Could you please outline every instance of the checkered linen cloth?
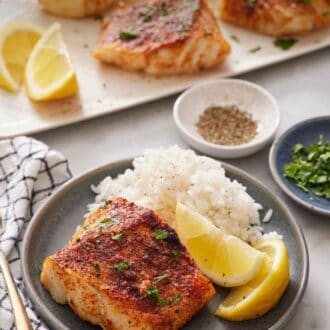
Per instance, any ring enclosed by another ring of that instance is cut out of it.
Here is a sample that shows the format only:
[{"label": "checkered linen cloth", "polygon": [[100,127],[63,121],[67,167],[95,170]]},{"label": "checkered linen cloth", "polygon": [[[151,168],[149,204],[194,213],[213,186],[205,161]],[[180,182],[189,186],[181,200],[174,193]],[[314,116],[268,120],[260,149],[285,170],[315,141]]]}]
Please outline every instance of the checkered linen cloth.
[{"label": "checkered linen cloth", "polygon": [[[24,291],[24,286],[22,281],[20,265],[20,256],[22,237],[26,226],[34,213],[51,193],[71,177],[71,173],[69,169],[67,160],[59,153],[50,149],[44,144],[31,138],[23,137],[18,137],[13,139],[0,141],[0,212],[5,224],[5,232],[0,238],[0,247],[8,257],[9,263],[17,284],[22,296],[34,329],[48,329],[39,319],[36,315],[32,305]],[[0,275],[0,330],[10,330],[15,329],[11,306],[2,277]]]}]

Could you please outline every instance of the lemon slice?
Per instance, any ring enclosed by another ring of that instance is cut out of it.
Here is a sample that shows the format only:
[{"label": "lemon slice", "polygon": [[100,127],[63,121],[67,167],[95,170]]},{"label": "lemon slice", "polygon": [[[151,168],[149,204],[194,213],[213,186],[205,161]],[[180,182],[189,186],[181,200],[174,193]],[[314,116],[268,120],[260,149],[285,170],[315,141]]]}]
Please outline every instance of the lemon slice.
[{"label": "lemon slice", "polygon": [[33,48],[39,39],[43,32],[41,28],[33,24],[22,22],[15,22],[10,24],[9,24],[0,30],[0,86],[11,92],[17,92],[24,77],[25,66],[29,56]]},{"label": "lemon slice", "polygon": [[264,260],[265,254],[255,249],[241,240],[231,235],[226,234],[216,227],[204,217],[180,203],[177,203],[176,212],[176,230],[181,241],[191,255],[202,272],[207,276],[215,283],[222,286],[230,287],[242,285],[248,282],[258,274]]},{"label": "lemon slice", "polygon": [[62,38],[61,27],[59,23],[55,23],[49,27],[49,28],[35,46],[30,56],[26,66],[25,79],[27,93],[30,98],[37,101],[44,100],[51,100],[58,99],[73,95],[78,92],[78,85],[75,72],[74,71],[71,64],[66,47]]},{"label": "lemon slice", "polygon": [[258,242],[255,246],[257,249],[267,254],[268,258],[265,258],[263,266],[259,274],[252,281],[241,287],[233,288],[225,299],[218,308],[216,315],[229,320],[238,321],[256,318],[264,314],[276,305],[287,287],[289,280],[289,263],[287,251],[285,245],[281,240],[274,239],[272,240],[266,240]]}]

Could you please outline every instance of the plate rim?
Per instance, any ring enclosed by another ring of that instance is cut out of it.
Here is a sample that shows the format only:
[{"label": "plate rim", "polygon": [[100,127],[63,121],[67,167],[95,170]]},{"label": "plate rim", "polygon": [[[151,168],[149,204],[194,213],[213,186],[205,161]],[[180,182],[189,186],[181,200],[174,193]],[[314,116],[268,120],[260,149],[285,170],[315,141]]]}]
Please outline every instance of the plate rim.
[{"label": "plate rim", "polygon": [[[49,205],[58,199],[73,186],[91,176],[119,167],[127,166],[133,162],[134,157],[131,157],[108,163],[83,172],[79,175],[74,177],[69,180],[50,196],[35,214],[30,221],[25,233],[22,246],[22,256],[21,263],[22,275],[26,290],[29,296],[42,320],[55,329],[72,330],[63,324],[62,321],[55,317],[37,293],[33,288],[34,286],[31,274],[28,271],[28,264],[27,260],[28,254],[28,247],[33,239],[34,228],[38,225],[44,213],[46,212]],[[298,242],[302,257],[302,277],[292,303],[283,315],[268,330],[282,329],[293,317],[304,295],[307,286],[309,275],[309,254],[306,240],[303,232],[300,226],[297,222],[284,202],[257,179],[235,166],[229,164],[225,162],[220,162],[226,171],[228,170],[235,175],[241,176],[246,180],[250,181],[262,191],[269,194],[272,199],[280,206],[287,217],[287,219],[297,235]]]},{"label": "plate rim", "polygon": [[316,206],[305,201],[289,189],[284,182],[282,176],[277,169],[275,164],[276,160],[276,156],[278,155],[278,150],[280,146],[284,143],[289,134],[306,124],[312,123],[316,121],[325,120],[330,120],[330,115],[324,115],[322,116],[312,117],[302,121],[297,122],[297,123],[290,127],[285,131],[275,140],[270,149],[268,161],[270,170],[274,180],[283,192],[293,200],[301,206],[308,210],[321,215],[326,216],[330,216],[330,210]]}]

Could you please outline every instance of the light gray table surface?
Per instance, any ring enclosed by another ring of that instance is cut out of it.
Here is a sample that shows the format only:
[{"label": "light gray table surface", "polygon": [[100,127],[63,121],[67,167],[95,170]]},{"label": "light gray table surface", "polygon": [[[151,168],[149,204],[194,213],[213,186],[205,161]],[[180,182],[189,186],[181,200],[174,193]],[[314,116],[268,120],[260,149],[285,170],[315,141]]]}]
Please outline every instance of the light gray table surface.
[{"label": "light gray table surface", "polygon": [[[177,144],[181,146],[185,145],[178,133],[172,119],[172,108],[177,95],[165,99],[85,122],[34,135],[37,138],[63,153],[69,160],[72,172],[75,175],[103,164],[139,154],[146,148]],[[330,219],[316,215],[299,207],[284,195],[276,185],[271,176],[268,165],[269,146],[260,152],[247,158],[235,160],[228,162],[246,171],[261,181],[287,204],[303,229],[308,244],[310,256],[310,276],[308,286],[304,298],[295,315],[285,329],[290,330],[330,329]],[[269,90],[277,99],[279,103],[282,117],[279,134],[298,121],[314,116],[330,114],[330,48],[321,51],[239,77],[257,83]]]}]

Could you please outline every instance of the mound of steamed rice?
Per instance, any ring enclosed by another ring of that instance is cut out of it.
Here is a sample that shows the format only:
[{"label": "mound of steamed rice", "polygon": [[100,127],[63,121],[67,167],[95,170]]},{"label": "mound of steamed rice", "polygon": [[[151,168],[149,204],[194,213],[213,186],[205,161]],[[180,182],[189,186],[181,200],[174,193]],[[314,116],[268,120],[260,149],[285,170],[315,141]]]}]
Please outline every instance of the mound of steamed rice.
[{"label": "mound of steamed rice", "polygon": [[[92,186],[92,190],[96,193],[95,203],[89,205],[89,211],[93,211],[102,205],[106,200],[118,197],[123,197],[142,206],[147,207],[155,211],[160,217],[171,225],[174,223],[176,203],[179,201],[203,215],[215,224],[219,228],[248,242],[253,243],[257,241],[263,236],[259,213],[262,208],[260,204],[256,203],[248,193],[243,185],[226,177],[225,172],[220,162],[204,156],[198,156],[193,151],[180,149],[177,145],[166,149],[162,148],[146,150],[142,156],[134,159],[133,165],[134,169],[128,169],[122,174],[115,178],[107,177],[97,186]],[[274,233],[268,236],[278,236]]]}]

